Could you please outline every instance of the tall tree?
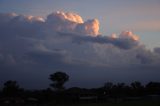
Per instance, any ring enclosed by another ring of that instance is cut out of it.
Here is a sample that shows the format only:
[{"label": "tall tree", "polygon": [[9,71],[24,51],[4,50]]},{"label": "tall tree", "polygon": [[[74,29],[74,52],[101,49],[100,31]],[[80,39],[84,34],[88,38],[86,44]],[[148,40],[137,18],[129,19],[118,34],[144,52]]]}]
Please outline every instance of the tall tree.
[{"label": "tall tree", "polygon": [[64,89],[64,85],[69,79],[69,77],[66,73],[62,72],[59,71],[59,72],[54,73],[50,75],[49,79],[54,82],[50,85],[57,90],[63,90]]},{"label": "tall tree", "polygon": [[9,80],[4,83],[3,94],[6,96],[17,96],[20,90],[21,91],[22,90],[19,86],[16,81]]}]

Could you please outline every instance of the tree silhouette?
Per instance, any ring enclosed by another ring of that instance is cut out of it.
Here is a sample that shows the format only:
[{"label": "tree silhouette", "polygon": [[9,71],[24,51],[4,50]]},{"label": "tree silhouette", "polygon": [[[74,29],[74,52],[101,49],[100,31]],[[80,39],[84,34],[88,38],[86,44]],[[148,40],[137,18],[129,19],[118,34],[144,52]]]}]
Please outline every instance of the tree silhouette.
[{"label": "tree silhouette", "polygon": [[160,94],[160,83],[158,82],[149,82],[146,86],[147,93],[150,94]]},{"label": "tree silhouette", "polygon": [[104,84],[104,94],[106,95],[110,95],[111,91],[113,87],[113,83],[112,82],[108,82]]},{"label": "tree silhouette", "polygon": [[66,73],[62,72],[57,72],[53,74],[51,74],[49,79],[54,82],[50,85],[57,90],[63,90],[64,88],[65,81],[66,83],[69,79],[69,77]]},{"label": "tree silhouette", "polygon": [[4,83],[3,94],[6,96],[17,96],[19,92],[19,91],[23,90],[21,89],[20,88],[16,81],[8,80],[8,81]]},{"label": "tree silhouette", "polygon": [[140,82],[136,81],[131,83],[131,87],[133,91],[132,91],[134,95],[139,96],[143,94],[144,92],[143,91],[144,87],[143,86]]},{"label": "tree silhouette", "polygon": [[137,81],[136,81],[132,83],[131,84],[132,88],[134,89],[138,89],[143,87],[141,83]]},{"label": "tree silhouette", "polygon": [[113,87],[113,83],[112,82],[108,82],[104,84],[104,88],[108,90],[109,90]]}]

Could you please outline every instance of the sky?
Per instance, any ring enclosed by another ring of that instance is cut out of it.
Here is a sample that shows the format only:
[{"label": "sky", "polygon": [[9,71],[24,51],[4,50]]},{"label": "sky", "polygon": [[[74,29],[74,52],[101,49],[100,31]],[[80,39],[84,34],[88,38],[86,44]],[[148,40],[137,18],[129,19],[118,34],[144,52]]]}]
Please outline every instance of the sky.
[{"label": "sky", "polygon": [[140,36],[142,42],[147,45],[148,48],[152,48],[156,47],[160,45],[159,41],[160,37],[160,11],[159,13],[160,7],[160,1],[158,0],[119,0],[121,1],[113,0],[83,0],[79,1],[71,0],[68,1],[64,0],[11,0],[0,0],[0,12],[14,12],[20,14],[24,14],[40,16],[44,16],[44,17],[50,13],[57,11],[74,12],[80,14],[84,19],[85,20],[93,18],[97,18],[100,22],[100,32],[104,35],[109,35],[113,33],[119,33],[124,30],[131,30]]},{"label": "sky", "polygon": [[117,82],[124,82],[128,83],[137,80],[145,83],[149,81],[160,81],[159,75],[160,75],[160,32],[160,0],[85,0],[42,0],[0,0],[0,76],[1,83],[11,79],[16,80],[23,86],[27,88],[44,88],[48,86],[50,82],[48,76],[60,69],[70,75],[70,80],[67,84],[68,87],[76,86],[85,87],[97,87],[102,86],[106,81]]}]

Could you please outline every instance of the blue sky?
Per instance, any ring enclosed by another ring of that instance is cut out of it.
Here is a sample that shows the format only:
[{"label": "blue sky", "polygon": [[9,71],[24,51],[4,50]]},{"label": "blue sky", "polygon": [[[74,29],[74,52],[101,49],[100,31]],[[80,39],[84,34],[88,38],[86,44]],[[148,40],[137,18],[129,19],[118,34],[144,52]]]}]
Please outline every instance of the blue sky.
[{"label": "blue sky", "polygon": [[100,22],[100,32],[104,35],[109,35],[113,33],[119,33],[124,30],[132,30],[135,34],[139,35],[143,43],[147,45],[147,47],[154,48],[152,47],[160,46],[160,12],[159,13],[160,7],[160,0],[0,0],[0,12],[14,12],[20,14],[36,15],[41,16],[45,16],[54,11],[61,10],[59,11],[75,12],[82,16],[85,20],[93,18],[97,18]]}]

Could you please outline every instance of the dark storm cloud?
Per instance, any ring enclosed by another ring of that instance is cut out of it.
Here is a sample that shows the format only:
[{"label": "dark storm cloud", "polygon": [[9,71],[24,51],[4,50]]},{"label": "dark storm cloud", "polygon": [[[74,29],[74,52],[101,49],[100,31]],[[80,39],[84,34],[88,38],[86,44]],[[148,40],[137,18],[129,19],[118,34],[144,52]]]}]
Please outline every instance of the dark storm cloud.
[{"label": "dark storm cloud", "polygon": [[[137,79],[146,81],[149,80],[159,80],[160,60],[160,49],[156,47],[154,51],[146,49],[144,45],[141,44],[137,35],[136,35],[130,31],[124,31],[118,35],[106,36],[100,35],[99,30],[99,23],[97,19],[89,20],[85,22],[82,17],[74,13],[56,12],[48,15],[46,19],[39,17],[32,16],[18,15],[14,13],[7,14],[1,13],[0,16],[0,74],[0,80],[16,79],[22,83],[27,86],[31,85],[33,88],[47,86],[48,82],[48,75],[58,70],[62,70],[67,72],[71,76],[71,80],[70,85],[73,84],[78,86],[80,85],[84,86],[89,84],[83,84],[86,80],[91,83],[93,80],[97,80],[96,85],[100,84],[107,80],[120,81],[118,80]],[[26,82],[32,82],[32,80],[38,84],[39,80],[44,83],[39,83],[39,85],[29,84]],[[141,77],[144,72],[145,76]],[[151,73],[154,72],[154,77]],[[91,76],[90,73],[94,73]]]}]

